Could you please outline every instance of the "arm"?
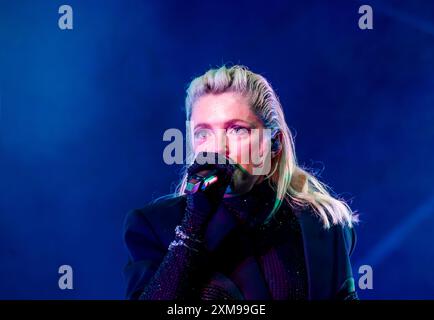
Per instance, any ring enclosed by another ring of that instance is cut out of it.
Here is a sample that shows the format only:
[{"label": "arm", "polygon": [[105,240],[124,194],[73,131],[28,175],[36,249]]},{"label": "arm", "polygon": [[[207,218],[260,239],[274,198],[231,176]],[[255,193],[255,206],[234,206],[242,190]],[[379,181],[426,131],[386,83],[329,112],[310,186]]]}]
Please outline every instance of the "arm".
[{"label": "arm", "polygon": [[[163,300],[187,299],[198,295],[197,286],[200,280],[197,276],[201,274],[199,271],[206,267],[207,260],[207,253],[202,246],[189,243],[191,249],[183,245],[175,246],[169,251],[159,241],[147,219],[140,211],[133,211],[128,214],[125,225],[124,241],[129,252],[129,262],[125,269],[125,274],[128,280],[127,299]],[[198,233],[203,229],[200,225],[201,222],[192,218],[193,216],[186,214],[181,226],[183,230],[189,229],[193,229]],[[174,231],[174,238],[178,239]]]},{"label": "arm", "polygon": [[351,265],[350,262],[350,258],[355,248],[356,243],[357,239],[356,234],[354,227],[348,228],[350,227],[344,227],[343,231],[344,233],[344,241],[348,258],[347,270],[348,276],[342,285],[338,292],[337,299],[344,300],[358,300],[357,290],[356,292],[354,277],[352,275]]},{"label": "arm", "polygon": [[[130,253],[130,267],[131,271],[129,276],[128,297],[132,299],[161,300],[190,299],[199,295],[198,289],[203,272],[199,271],[206,269],[208,255],[204,244],[205,232],[211,217],[215,212],[233,173],[233,166],[216,161],[217,165],[211,167],[218,169],[218,183],[203,191],[187,194],[187,205],[184,217],[181,223],[177,228],[181,228],[174,236],[175,240],[169,246],[168,251],[159,244],[156,236],[153,232],[152,227],[143,214],[139,215],[133,211],[127,218],[124,239]],[[188,170],[189,180],[198,182],[198,175],[210,165],[194,164]]]}]

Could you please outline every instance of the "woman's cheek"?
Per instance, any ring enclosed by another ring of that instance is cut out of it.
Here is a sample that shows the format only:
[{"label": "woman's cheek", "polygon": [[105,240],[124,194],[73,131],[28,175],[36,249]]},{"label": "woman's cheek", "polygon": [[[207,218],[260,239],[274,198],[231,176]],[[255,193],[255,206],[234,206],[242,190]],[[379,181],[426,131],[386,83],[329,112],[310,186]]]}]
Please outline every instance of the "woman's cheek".
[{"label": "woman's cheek", "polygon": [[261,137],[257,136],[253,136],[251,140],[250,141],[250,153],[251,161],[250,163],[252,167],[259,167],[263,166],[265,158],[267,154],[266,150],[268,145],[269,145],[267,141],[263,141]]},{"label": "woman's cheek", "polygon": [[229,156],[238,163],[242,165],[249,164],[250,162],[250,144],[248,140],[249,139],[241,140],[235,140],[235,139],[229,142],[229,148],[230,152]]},{"label": "woman's cheek", "polygon": [[251,145],[252,155],[254,155],[256,157],[262,157],[263,155],[263,145],[264,147],[263,135],[255,134],[256,135],[252,135],[250,143]]},{"label": "woman's cheek", "polygon": [[204,151],[213,152],[215,151],[215,147],[213,141],[213,139],[207,138],[207,139],[196,140],[195,145],[194,150],[196,154],[200,152],[206,152]]}]

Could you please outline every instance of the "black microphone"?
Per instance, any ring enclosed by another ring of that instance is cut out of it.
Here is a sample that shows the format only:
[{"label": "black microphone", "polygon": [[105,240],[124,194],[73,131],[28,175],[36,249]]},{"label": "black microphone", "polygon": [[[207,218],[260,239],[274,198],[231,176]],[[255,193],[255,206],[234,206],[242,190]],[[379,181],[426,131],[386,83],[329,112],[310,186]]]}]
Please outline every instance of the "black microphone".
[{"label": "black microphone", "polygon": [[186,193],[191,194],[201,191],[205,191],[218,182],[225,183],[222,179],[227,180],[226,174],[230,174],[232,176],[234,172],[236,164],[233,160],[221,154],[213,152],[205,152],[207,151],[198,153],[192,165],[189,167],[188,172],[192,172],[191,176],[188,179],[185,190]]},{"label": "black microphone", "polygon": [[203,170],[192,176],[187,183],[185,190],[187,193],[192,194],[198,192],[199,190],[204,191],[214,184],[219,180],[217,175],[218,171],[217,169],[209,169],[207,170]]}]

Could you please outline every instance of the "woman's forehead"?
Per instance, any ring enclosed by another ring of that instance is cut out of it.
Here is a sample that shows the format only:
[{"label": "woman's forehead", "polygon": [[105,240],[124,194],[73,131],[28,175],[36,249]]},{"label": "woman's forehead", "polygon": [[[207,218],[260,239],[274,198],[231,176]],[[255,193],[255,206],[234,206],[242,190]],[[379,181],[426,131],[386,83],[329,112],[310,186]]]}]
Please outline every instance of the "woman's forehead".
[{"label": "woman's forehead", "polygon": [[193,107],[191,121],[222,124],[232,120],[239,120],[257,124],[261,122],[259,119],[251,109],[246,98],[245,98],[239,94],[230,92],[231,93],[213,94],[208,94],[199,98],[194,104]]}]

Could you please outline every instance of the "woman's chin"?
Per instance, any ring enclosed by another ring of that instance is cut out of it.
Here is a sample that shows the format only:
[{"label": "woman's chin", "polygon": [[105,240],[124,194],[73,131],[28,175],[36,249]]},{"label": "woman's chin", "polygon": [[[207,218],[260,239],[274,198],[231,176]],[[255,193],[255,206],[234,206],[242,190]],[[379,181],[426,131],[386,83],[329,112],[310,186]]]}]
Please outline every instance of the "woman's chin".
[{"label": "woman's chin", "polygon": [[242,195],[249,192],[256,184],[262,182],[262,176],[257,176],[251,175],[244,171],[236,170],[233,177],[233,180],[227,188],[224,195],[225,198],[233,197],[237,196]]}]

